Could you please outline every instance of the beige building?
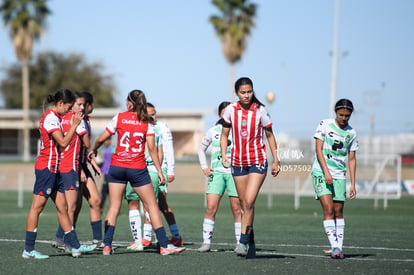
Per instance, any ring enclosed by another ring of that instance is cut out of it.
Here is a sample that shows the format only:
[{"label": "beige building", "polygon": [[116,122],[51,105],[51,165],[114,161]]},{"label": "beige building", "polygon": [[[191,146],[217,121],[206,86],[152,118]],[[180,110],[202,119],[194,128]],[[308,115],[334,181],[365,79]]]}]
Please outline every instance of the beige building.
[{"label": "beige building", "polygon": [[[157,119],[166,123],[173,133],[175,154],[178,159],[187,155],[193,155],[197,154],[198,147],[203,136],[205,127],[204,122],[204,115],[214,114],[214,110],[204,109],[206,110],[167,110],[159,109],[157,115]],[[22,153],[22,144],[23,114],[21,110],[6,110],[0,110],[0,157],[12,159],[21,159]],[[96,108],[91,116],[91,120],[93,139],[97,137],[105,128],[107,124],[115,114],[124,110],[117,108]],[[31,155],[33,159],[36,157],[39,137],[38,125],[42,114],[40,111],[30,111]]]}]

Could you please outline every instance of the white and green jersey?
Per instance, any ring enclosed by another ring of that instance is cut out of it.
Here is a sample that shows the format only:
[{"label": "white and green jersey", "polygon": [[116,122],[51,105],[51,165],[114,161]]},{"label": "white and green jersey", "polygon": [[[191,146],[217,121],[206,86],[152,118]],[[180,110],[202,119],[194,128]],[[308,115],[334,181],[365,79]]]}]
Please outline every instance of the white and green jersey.
[{"label": "white and green jersey", "polygon": [[[223,167],[221,159],[220,138],[222,130],[222,124],[218,124],[211,128],[210,128],[204,136],[198,152],[200,163],[202,169],[208,168],[205,152],[210,148],[211,156],[211,168],[215,171],[226,173],[231,173],[230,168]],[[229,134],[227,150],[227,155],[230,159],[231,155],[231,141],[232,143],[231,131]]]},{"label": "white and green jersey", "polygon": [[[356,131],[348,124],[343,130],[337,126],[334,119],[326,119],[321,121],[316,130],[314,137],[315,139],[319,139],[323,141],[322,151],[328,168],[333,179],[346,179],[346,160],[348,152],[358,150],[358,141]],[[322,171],[320,164],[316,156],[312,169],[315,170]]]},{"label": "white and green jersey", "polygon": [[167,175],[174,175],[175,165],[175,159],[173,143],[173,137],[171,131],[165,122],[156,121],[155,129],[158,129],[162,146],[163,146],[163,158],[161,167],[163,171],[167,170]]},{"label": "white and green jersey", "polygon": [[[145,150],[146,164],[149,171],[153,171],[157,172],[157,170],[151,157],[148,150],[147,146],[145,146]],[[154,135],[155,133],[154,139],[156,148],[157,150],[159,146],[162,145],[162,141],[160,137],[160,129],[155,126],[154,129]]]}]

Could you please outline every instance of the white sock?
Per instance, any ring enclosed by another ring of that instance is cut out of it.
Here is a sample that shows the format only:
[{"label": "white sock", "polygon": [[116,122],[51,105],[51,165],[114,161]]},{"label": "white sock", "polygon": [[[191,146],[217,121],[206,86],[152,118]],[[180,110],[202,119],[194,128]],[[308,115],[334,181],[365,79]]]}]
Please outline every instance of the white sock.
[{"label": "white sock", "polygon": [[323,223],[324,229],[330,243],[332,249],[333,248],[338,247],[337,243],[336,230],[335,225],[335,221],[333,220],[324,220]]},{"label": "white sock", "polygon": [[336,219],[336,229],[337,243],[339,249],[340,247],[341,251],[343,246],[344,233],[345,223],[343,218],[339,219]]},{"label": "white sock", "polygon": [[144,224],[143,231],[143,238],[150,241],[152,240],[152,225],[150,224]]},{"label": "white sock", "polygon": [[214,227],[215,221],[213,220],[208,219],[204,219],[203,224],[203,243],[210,244],[213,236]]},{"label": "white sock", "polygon": [[130,210],[129,213],[129,215],[130,229],[135,243],[141,243],[142,230],[141,227],[141,218],[139,210]]},{"label": "white sock", "polygon": [[235,235],[237,244],[239,244],[240,237],[241,233],[241,222],[236,222],[234,223]]},{"label": "white sock", "polygon": [[145,216],[149,222],[151,222],[150,218],[149,213],[148,211],[145,211]]},{"label": "white sock", "polygon": [[171,234],[173,238],[179,239],[181,238],[178,228],[176,224],[171,224],[173,225],[169,225],[169,227]]}]

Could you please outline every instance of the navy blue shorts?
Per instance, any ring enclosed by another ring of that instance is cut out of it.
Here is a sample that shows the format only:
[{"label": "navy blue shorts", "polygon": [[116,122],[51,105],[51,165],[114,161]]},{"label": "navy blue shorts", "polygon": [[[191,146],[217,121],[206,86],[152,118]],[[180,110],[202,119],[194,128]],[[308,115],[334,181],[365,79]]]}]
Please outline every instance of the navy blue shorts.
[{"label": "navy blue shorts", "polygon": [[46,168],[42,170],[35,169],[35,181],[33,189],[33,194],[44,196],[45,198],[49,198],[52,193],[56,191],[62,192],[63,193],[64,191],[63,186],[59,184],[60,182],[60,174],[58,173],[53,173],[47,168]]},{"label": "navy blue shorts", "polygon": [[251,173],[256,173],[266,175],[267,173],[268,168],[268,164],[266,160],[265,164],[257,164],[250,166],[245,167],[235,166],[231,166],[231,172],[233,176],[242,176],[247,175]]},{"label": "navy blue shorts", "polygon": [[115,166],[110,166],[110,168],[108,174],[108,182],[112,183],[116,183],[127,184],[127,182],[130,182],[131,186],[134,187],[138,187],[146,185],[151,183],[151,179],[148,171],[147,168],[143,169],[137,169],[127,168]]},{"label": "navy blue shorts", "polygon": [[65,173],[60,173],[60,184],[63,185],[64,190],[74,190],[78,191],[79,189],[79,174],[73,170],[69,171],[71,172]]},{"label": "navy blue shorts", "polygon": [[86,176],[86,178],[93,178],[92,174],[89,169],[87,163],[81,163],[80,165],[82,170],[83,170]]}]

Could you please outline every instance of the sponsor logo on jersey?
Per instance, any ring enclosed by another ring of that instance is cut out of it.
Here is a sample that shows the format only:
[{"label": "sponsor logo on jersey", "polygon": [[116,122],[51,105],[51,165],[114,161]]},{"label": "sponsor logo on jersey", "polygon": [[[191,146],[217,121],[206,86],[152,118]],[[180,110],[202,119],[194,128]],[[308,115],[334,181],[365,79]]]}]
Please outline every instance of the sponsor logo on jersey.
[{"label": "sponsor logo on jersey", "polygon": [[127,124],[136,125],[140,125],[141,123],[141,121],[135,120],[126,119],[122,119],[122,124]]}]

